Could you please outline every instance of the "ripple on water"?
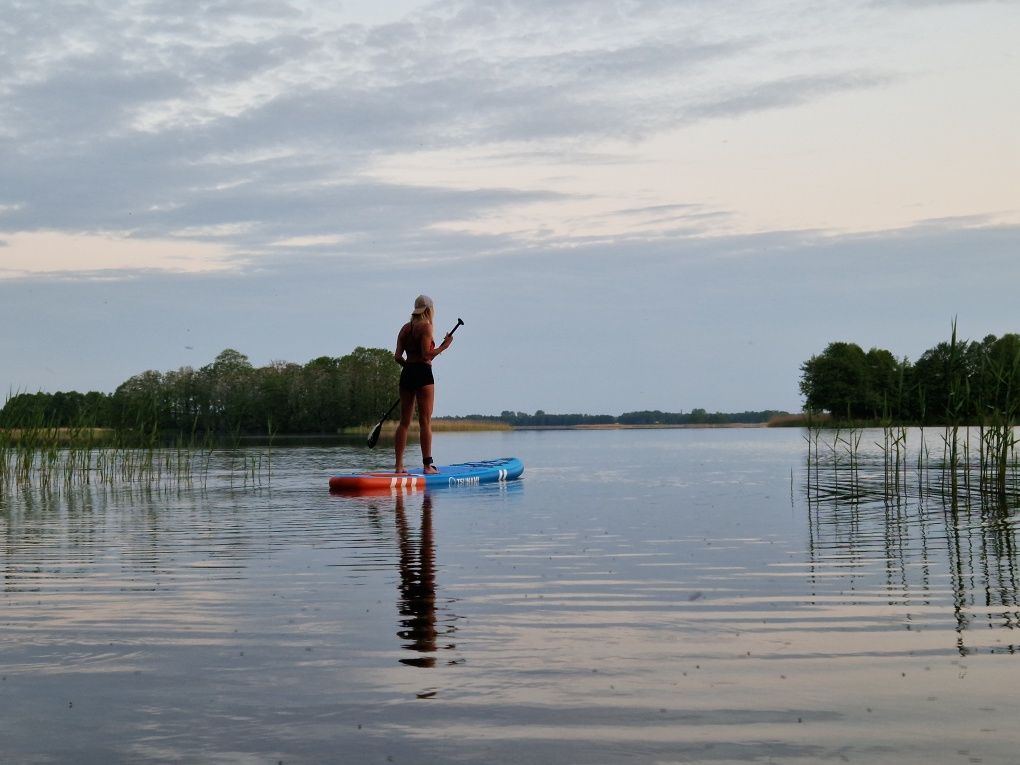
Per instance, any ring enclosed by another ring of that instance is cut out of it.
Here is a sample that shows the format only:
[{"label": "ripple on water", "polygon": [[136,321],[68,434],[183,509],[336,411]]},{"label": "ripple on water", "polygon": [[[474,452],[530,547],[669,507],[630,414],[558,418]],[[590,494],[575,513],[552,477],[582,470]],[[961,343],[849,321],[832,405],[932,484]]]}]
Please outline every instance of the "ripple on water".
[{"label": "ripple on water", "polygon": [[516,452],[529,467],[520,484],[403,497],[343,498],[326,493],[326,477],[338,469],[379,467],[389,456],[352,448],[277,449],[271,486],[237,486],[221,471],[205,485],[158,491],[101,486],[5,499],[0,516],[0,649],[3,653],[0,736],[15,761],[327,761],[342,749],[356,761],[433,762],[703,762],[944,761],[948,750],[967,760],[1010,763],[1017,744],[1013,727],[1018,617],[1015,509],[1003,516],[977,506],[953,512],[915,492],[891,504],[885,495],[835,484],[817,491],[802,490],[803,443],[798,433],[744,432],[541,433],[443,437],[449,461]]}]

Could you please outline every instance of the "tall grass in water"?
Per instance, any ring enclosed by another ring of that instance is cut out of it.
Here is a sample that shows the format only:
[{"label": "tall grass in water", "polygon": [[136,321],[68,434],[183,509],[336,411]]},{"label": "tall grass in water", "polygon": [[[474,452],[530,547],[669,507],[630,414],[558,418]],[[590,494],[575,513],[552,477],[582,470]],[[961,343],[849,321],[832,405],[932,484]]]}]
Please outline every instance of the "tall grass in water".
[{"label": "tall grass in water", "polygon": [[[82,425],[69,428],[55,428],[38,418],[14,428],[0,429],[0,492],[7,493],[34,489],[53,490],[80,485],[107,485],[128,484],[170,490],[191,486],[198,482],[203,489],[207,487],[214,455],[219,447],[210,437],[199,438],[196,432],[178,435],[172,442],[163,439],[157,427],[150,425],[131,431],[104,430]],[[248,489],[267,485],[271,479],[272,452],[252,454],[241,450],[237,438],[229,450],[228,479],[231,486],[236,482]]]},{"label": "tall grass in water", "polygon": [[[954,317],[946,371],[948,386],[948,397],[945,416],[945,429],[942,437],[943,443],[943,491],[955,500],[958,495],[959,445],[959,431],[969,388],[966,378],[961,374],[961,349],[957,339],[957,323]],[[946,471],[948,471],[949,485],[946,484]]]},{"label": "tall grass in water", "polygon": [[1011,357],[987,359],[986,379],[993,381],[992,402],[986,405],[987,411],[983,420],[980,442],[980,483],[983,491],[992,492],[1004,499],[1007,491],[1007,478],[1011,464],[1015,475],[1017,465],[1016,448],[1018,441],[1015,434],[1018,415],[1015,385],[1020,376],[1020,348]]},{"label": "tall grass in water", "polygon": [[[852,425],[844,428],[841,424],[831,428],[826,428],[821,424],[816,422],[811,424],[804,436],[807,446],[807,471],[809,483],[814,487],[816,496],[820,495],[823,485],[834,494],[854,498],[858,497],[861,481],[860,446],[864,433],[864,429]],[[828,469],[823,477],[822,470],[823,465],[831,469],[831,476]],[[831,433],[831,439],[823,439],[823,432]]]},{"label": "tall grass in water", "polygon": [[[900,410],[905,396],[905,386],[904,369],[902,365],[898,385],[896,406],[891,406],[888,400],[884,401],[882,421],[883,442],[878,445],[883,455],[884,480],[887,497],[898,496],[906,479],[906,469],[907,429],[903,424],[896,422],[893,412]],[[901,483],[901,468],[903,472]]]},{"label": "tall grass in water", "polygon": [[[1020,406],[1020,338],[987,339],[982,345],[958,340],[956,320],[952,322],[951,341],[939,345],[938,366],[930,366],[931,386],[917,386],[918,406],[903,406],[909,388],[905,383],[907,364],[901,365],[899,386],[886,401],[878,424],[882,434],[874,443],[879,452],[858,454],[860,439],[855,424],[825,423],[808,421],[804,437],[807,444],[807,497],[817,499],[827,496],[837,501],[869,497],[897,501],[911,495],[921,499],[941,499],[951,511],[978,506],[993,513],[1013,513],[1020,503],[1020,461],[1018,457]],[[908,428],[899,418],[904,411],[934,425]],[[917,439],[916,452],[908,449],[908,437]],[[925,391],[935,394],[927,401]],[[911,476],[910,464],[917,469]]]},{"label": "tall grass in water", "polygon": [[907,429],[902,425],[884,422],[882,427],[883,439],[881,443],[875,442],[883,456],[883,464],[884,484],[887,496],[895,496],[899,494],[906,482],[906,471]]}]

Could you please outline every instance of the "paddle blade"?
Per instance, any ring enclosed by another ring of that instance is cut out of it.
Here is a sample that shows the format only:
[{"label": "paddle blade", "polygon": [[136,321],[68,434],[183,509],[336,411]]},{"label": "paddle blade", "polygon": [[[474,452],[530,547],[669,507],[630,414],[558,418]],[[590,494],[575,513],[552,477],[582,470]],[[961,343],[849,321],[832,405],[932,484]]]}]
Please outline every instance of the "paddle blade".
[{"label": "paddle blade", "polygon": [[380,436],[382,426],[386,419],[391,415],[394,410],[400,403],[400,399],[398,398],[393,403],[377,424],[373,429],[368,437],[367,444],[369,448],[374,448]]},{"label": "paddle blade", "polygon": [[379,439],[383,422],[381,420],[372,430],[369,435],[367,441],[367,446],[370,448],[374,448]]}]

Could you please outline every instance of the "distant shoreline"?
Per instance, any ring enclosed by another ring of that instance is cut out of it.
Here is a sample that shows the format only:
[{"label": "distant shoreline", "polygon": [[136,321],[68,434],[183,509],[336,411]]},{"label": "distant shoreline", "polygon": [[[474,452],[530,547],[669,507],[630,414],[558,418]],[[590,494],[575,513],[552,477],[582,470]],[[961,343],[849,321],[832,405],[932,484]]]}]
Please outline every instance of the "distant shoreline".
[{"label": "distant shoreline", "polygon": [[623,424],[619,423],[607,424],[548,425],[534,426],[526,425],[512,426],[512,430],[528,431],[547,430],[596,430],[659,429],[723,429],[746,428],[763,428],[768,427],[768,423],[698,423],[676,424]]},{"label": "distant shoreline", "polygon": [[[514,425],[496,421],[492,422],[439,417],[432,420],[433,433],[536,431],[599,431],[632,430],[714,429],[768,428],[770,423],[695,423],[673,424],[666,423],[646,424],[605,423],[593,424],[533,425]],[[397,425],[395,421],[390,420],[383,424],[382,433],[383,437],[392,437]],[[364,427],[346,429],[342,434],[346,436],[364,436],[369,430]],[[409,432],[413,435],[418,432],[417,422],[412,422]]]}]

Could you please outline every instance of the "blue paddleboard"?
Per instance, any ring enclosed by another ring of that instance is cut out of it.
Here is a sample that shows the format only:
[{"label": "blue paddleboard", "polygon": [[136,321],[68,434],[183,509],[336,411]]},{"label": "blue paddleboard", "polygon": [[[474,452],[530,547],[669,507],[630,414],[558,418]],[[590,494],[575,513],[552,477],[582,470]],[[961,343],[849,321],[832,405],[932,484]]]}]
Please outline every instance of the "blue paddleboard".
[{"label": "blue paddleboard", "polygon": [[378,472],[343,474],[332,476],[329,480],[330,491],[352,493],[397,490],[408,490],[413,491],[446,487],[504,482],[517,479],[523,474],[524,464],[517,458],[509,457],[497,459],[438,466],[439,473],[425,474],[423,468],[410,469],[406,473]]}]

